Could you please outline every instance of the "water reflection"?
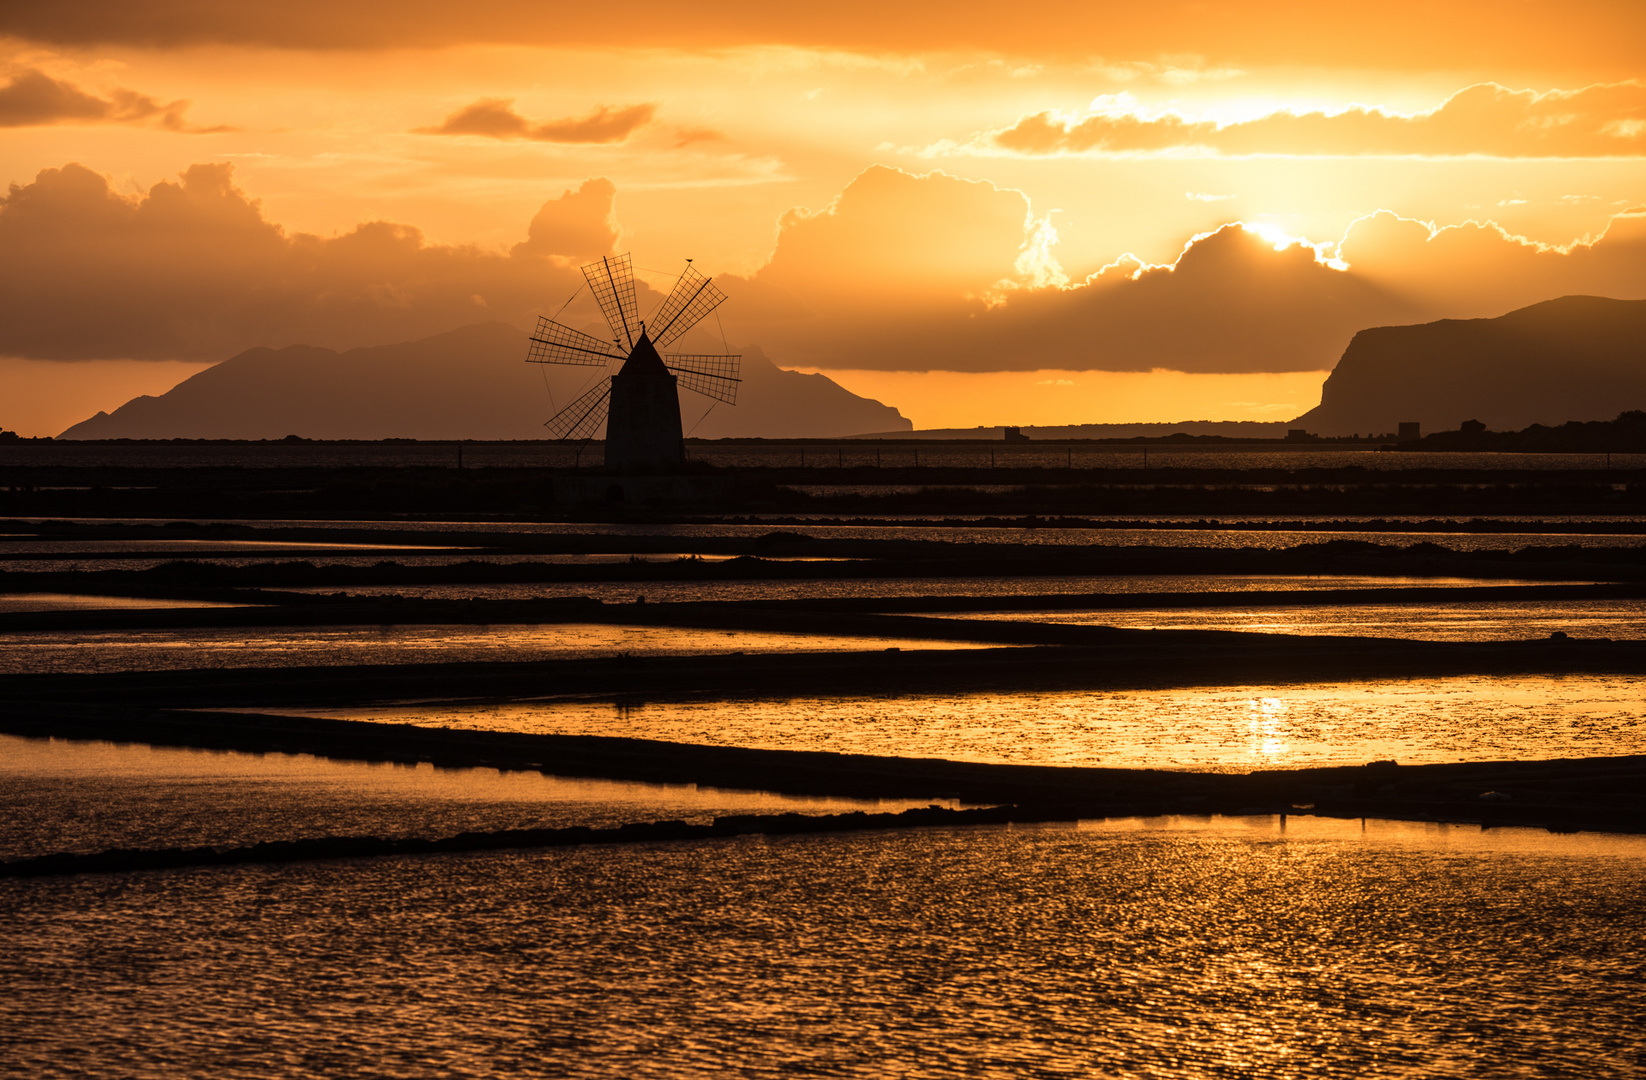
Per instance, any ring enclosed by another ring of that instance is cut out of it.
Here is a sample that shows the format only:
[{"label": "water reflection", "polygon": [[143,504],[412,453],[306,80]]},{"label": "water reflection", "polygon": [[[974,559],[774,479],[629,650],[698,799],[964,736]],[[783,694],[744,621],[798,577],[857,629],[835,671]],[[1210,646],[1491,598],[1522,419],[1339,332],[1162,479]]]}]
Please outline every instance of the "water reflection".
[{"label": "water reflection", "polygon": [[889,649],[988,648],[980,644],[902,639],[569,623],[565,624],[483,626],[417,625],[249,628],[11,633],[0,637],[0,673],[90,673],[250,667],[280,667],[568,659],[620,655],[692,655],[735,652],[870,651]]},{"label": "water reflection", "polygon": [[1646,973],[1646,854],[1553,836],[1526,848],[1445,836],[1438,844],[1371,831],[1365,839],[1213,824],[1203,828],[1128,827],[940,830],[309,864],[0,883],[0,1020],[12,1069],[25,1076],[72,1069],[93,1078],[191,1075],[596,1076],[1236,1077],[1633,1076],[1646,1053],[1638,990]]},{"label": "water reflection", "polygon": [[[1275,515],[1229,520],[1150,515],[1140,519],[1092,515],[1093,526],[1055,526],[1012,519],[988,519],[968,514],[901,520],[894,514],[859,524],[843,524],[835,516],[815,515],[809,520],[784,516],[774,521],[592,522],[495,523],[414,521],[372,522],[275,520],[232,524],[311,529],[363,528],[378,532],[403,532],[410,541],[419,533],[501,533],[585,539],[595,544],[636,537],[676,540],[758,540],[776,530],[816,539],[846,541],[883,540],[1066,547],[1153,546],[1230,549],[1249,547],[1269,549],[1341,541],[1397,546],[1432,544],[1458,551],[1511,551],[1527,547],[1637,547],[1646,542],[1646,520],[1637,515],[1553,516],[1483,516],[1466,520],[1356,517],[1311,518]],[[419,544],[370,544],[244,540],[225,543],[224,548],[244,547],[248,550],[290,548],[389,550],[425,565],[474,558],[470,548],[446,548],[451,554],[422,556],[419,551],[440,552],[443,548]],[[141,552],[174,545],[157,540],[76,541],[55,539],[40,541],[42,552]],[[78,519],[85,522],[144,524],[141,520]],[[33,540],[7,541],[0,548],[16,551]],[[1524,528],[1499,532],[1505,524],[1521,524]],[[1472,527],[1475,522],[1495,523],[1484,530]],[[202,539],[192,543],[211,547],[218,542]],[[488,558],[511,558],[506,550]],[[1410,521],[1411,529],[1390,528]]]},{"label": "water reflection", "polygon": [[436,768],[427,763],[394,764],[341,761],[300,754],[258,754],[0,735],[0,860],[63,851],[99,851],[114,847],[233,845],[319,835],[448,836],[465,831],[579,825],[605,827],[627,822],[678,819],[707,825],[717,814],[901,810],[950,800],[870,800],[793,796],[761,792],[557,777],[533,771],[500,772],[489,768]]},{"label": "water reflection", "polygon": [[1308,813],[1287,815],[1181,815],[1083,820],[1075,826],[1081,831],[1124,837],[1155,834],[1190,839],[1234,840],[1265,843],[1279,841],[1357,845],[1368,849],[1393,848],[1434,854],[1499,852],[1565,858],[1580,856],[1618,856],[1646,860],[1646,836],[1589,832],[1555,834],[1543,828],[1490,827],[1477,824],[1318,817]]},{"label": "water reflection", "polygon": [[1156,768],[1231,769],[1357,764],[1392,759],[1408,764],[1470,760],[1537,759],[1646,753],[1645,680],[1639,677],[1574,675],[1555,677],[1466,676],[1337,683],[1114,691],[1064,691],[728,700],[647,701],[621,706],[589,700],[422,704],[316,711],[312,715],[494,730],[646,738],[677,742],[999,762]]},{"label": "water reflection", "polygon": [[[1548,584],[1520,579],[1475,579],[1448,577],[1376,577],[1361,575],[1152,575],[968,577],[799,579],[681,582],[599,582],[359,586],[346,586],[341,590],[356,596],[399,595],[412,598],[517,600],[584,595],[607,602],[629,602],[642,592],[650,602],[725,602],[784,599],[874,599],[935,596],[1004,597],[1064,595],[1128,595],[1144,593],[1208,594],[1380,588],[1457,588]],[[298,588],[290,591],[324,595],[339,591],[336,586]]]},{"label": "water reflection", "polygon": [[1634,600],[1546,600],[1302,606],[1199,608],[1163,608],[1127,610],[972,612],[936,614],[931,617],[1000,620],[1142,629],[1227,630],[1275,634],[1353,636],[1448,641],[1527,640],[1546,637],[1557,631],[1577,638],[1646,639],[1646,601]]},{"label": "water reflection", "polygon": [[209,601],[59,593],[22,593],[0,594],[0,613],[42,612],[64,610],[129,610],[244,607],[253,605]]},{"label": "water reflection", "polygon": [[1287,710],[1285,703],[1275,697],[1250,698],[1247,703],[1250,736],[1249,753],[1256,758],[1270,758],[1283,754],[1290,746],[1284,735],[1284,715]]}]

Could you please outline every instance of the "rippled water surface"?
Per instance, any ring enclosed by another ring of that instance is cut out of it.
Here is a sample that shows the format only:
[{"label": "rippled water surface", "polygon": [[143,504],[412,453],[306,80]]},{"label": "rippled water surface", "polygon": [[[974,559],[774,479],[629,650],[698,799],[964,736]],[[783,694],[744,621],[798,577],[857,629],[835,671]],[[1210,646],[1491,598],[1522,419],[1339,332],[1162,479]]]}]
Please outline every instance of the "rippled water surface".
[{"label": "rippled water surface", "polygon": [[1291,819],[1284,830],[1272,819],[878,833],[298,864],[0,883],[0,1024],[16,1074],[110,1077],[779,1076],[1411,1077],[1636,1077],[1646,1046],[1638,1011],[1646,966],[1646,844],[1578,836]]},{"label": "rippled water surface", "polygon": [[[620,538],[644,537],[682,540],[755,540],[777,531],[824,540],[926,541],[959,544],[1002,544],[1065,547],[1146,546],[1223,549],[1256,548],[1270,549],[1346,541],[1402,547],[1427,543],[1457,551],[1513,551],[1529,547],[1637,547],[1646,544],[1646,521],[1639,517],[1469,519],[1524,524],[1514,531],[1476,530],[1463,521],[1413,519],[1409,530],[1388,527],[1406,519],[1336,518],[1326,521],[1280,516],[1254,521],[1160,517],[1151,524],[1116,518],[1099,527],[1061,527],[1005,524],[955,516],[938,525],[922,521],[850,523],[821,518],[815,521],[655,522],[496,523],[313,521],[239,522],[305,529],[364,528],[402,532],[411,540],[420,532],[490,532],[555,537]],[[360,547],[387,551],[397,561],[439,566],[477,557],[464,549],[404,545],[298,544],[271,540],[230,542],[223,547],[316,548],[311,561],[340,565],[372,565],[380,555],[347,556],[345,548]],[[41,570],[70,568],[75,550],[101,553],[94,565],[104,568],[138,568],[162,561],[140,556],[158,546],[172,546],[167,540],[95,541],[36,541],[26,537],[18,542],[60,550],[65,559],[15,564]],[[247,555],[204,557],[206,561],[237,566],[258,560]],[[536,560],[544,557],[501,553],[484,555],[490,561]],[[124,550],[133,556],[126,561],[107,558]],[[191,541],[209,550],[217,540]]]},{"label": "rippled water surface", "polygon": [[437,769],[428,764],[363,763],[285,754],[255,754],[82,741],[31,739],[0,735],[0,860],[64,851],[91,852],[117,847],[231,846],[308,836],[353,835],[441,837],[468,831],[579,825],[606,827],[632,821],[679,820],[707,824],[717,815],[756,813],[827,813],[896,811],[941,800],[865,800],[803,797],[697,787],[564,778],[523,771],[503,772],[486,768]]},{"label": "rippled water surface", "polygon": [[736,700],[682,700],[616,704],[586,700],[491,703],[435,703],[325,711],[313,715],[495,730],[632,737],[691,743],[1016,763],[1239,770],[1353,764],[1392,759],[1403,763],[1646,754],[1646,679],[1631,676],[1459,677],[1358,682],[1120,691],[1062,691]]},{"label": "rippled water surface", "polygon": [[124,631],[29,632],[0,635],[0,673],[156,671],[219,668],[546,660],[618,655],[674,655],[736,652],[833,651],[992,647],[951,642],[869,637],[849,637],[588,624],[464,626],[418,625],[242,628]]}]

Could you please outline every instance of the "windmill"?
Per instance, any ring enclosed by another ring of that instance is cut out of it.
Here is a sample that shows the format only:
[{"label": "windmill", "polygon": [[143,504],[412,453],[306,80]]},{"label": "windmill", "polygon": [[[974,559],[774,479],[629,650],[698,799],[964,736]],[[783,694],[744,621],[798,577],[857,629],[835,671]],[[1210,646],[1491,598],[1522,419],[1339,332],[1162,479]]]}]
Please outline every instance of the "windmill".
[{"label": "windmill", "polygon": [[609,374],[544,424],[556,440],[589,439],[606,423],[605,464],[611,473],[668,470],[685,462],[678,392],[680,386],[719,402],[735,405],[739,381],[739,355],[659,353],[697,324],[725,299],[725,295],[689,263],[648,325],[638,319],[631,259],[629,254],[602,258],[581,269],[612,333],[610,343],[541,316],[528,353],[527,362],[606,368]]}]

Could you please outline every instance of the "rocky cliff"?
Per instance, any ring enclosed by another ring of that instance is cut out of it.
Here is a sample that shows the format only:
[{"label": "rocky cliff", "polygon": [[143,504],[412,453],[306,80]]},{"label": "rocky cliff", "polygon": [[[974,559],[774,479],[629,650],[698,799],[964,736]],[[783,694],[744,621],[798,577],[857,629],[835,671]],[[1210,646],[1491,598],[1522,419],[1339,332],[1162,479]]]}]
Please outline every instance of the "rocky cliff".
[{"label": "rocky cliff", "polygon": [[1515,430],[1534,424],[1558,424],[1571,420],[1611,419],[1626,410],[1646,408],[1646,300],[1627,301],[1588,296],[1570,296],[1539,303],[1492,319],[1446,320],[1419,325],[1379,327],[1357,332],[1323,387],[1321,404],[1290,424],[1323,435],[1389,433],[1402,421],[1420,421],[1424,432],[1456,428],[1465,420],[1478,420],[1494,430]]}]

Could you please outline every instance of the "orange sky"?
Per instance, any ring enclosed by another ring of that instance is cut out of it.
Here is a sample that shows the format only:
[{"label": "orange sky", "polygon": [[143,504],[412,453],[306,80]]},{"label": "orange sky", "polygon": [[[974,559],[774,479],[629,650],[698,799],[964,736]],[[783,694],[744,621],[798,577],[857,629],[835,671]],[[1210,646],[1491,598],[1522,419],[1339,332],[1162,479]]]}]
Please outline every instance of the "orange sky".
[{"label": "orange sky", "polygon": [[12,192],[0,206],[0,377],[10,390],[0,425],[41,435],[139,392],[162,392],[184,371],[259,344],[377,345],[491,317],[523,325],[570,295],[579,258],[632,249],[638,266],[674,270],[686,256],[724,279],[726,337],[899,406],[919,426],[1205,418],[1284,419],[1304,409],[1355,328],[1381,323],[1491,314],[1569,291],[1646,298],[1646,178],[1646,9],[1637,3],[1533,3],[1196,4],[830,5],[827,13],[764,3],[626,5],[621,21],[594,5],[296,2],[272,7],[185,0],[64,5],[15,0],[0,10],[0,164]]}]

